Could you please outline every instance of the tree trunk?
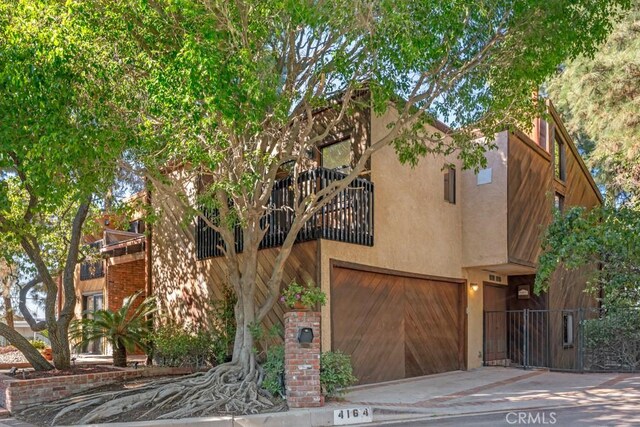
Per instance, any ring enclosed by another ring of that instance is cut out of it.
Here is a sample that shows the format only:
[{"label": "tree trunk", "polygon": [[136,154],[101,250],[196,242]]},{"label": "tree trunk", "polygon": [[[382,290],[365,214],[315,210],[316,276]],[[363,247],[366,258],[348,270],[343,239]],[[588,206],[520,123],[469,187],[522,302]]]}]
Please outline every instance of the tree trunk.
[{"label": "tree trunk", "polygon": [[14,317],[11,297],[6,295],[3,295],[3,299],[5,310],[5,317],[6,323],[9,327],[13,329],[14,327]]},{"label": "tree trunk", "polygon": [[233,356],[232,361],[241,367],[245,376],[248,375],[252,368],[251,361],[254,343],[253,342],[252,328],[253,324],[251,315],[247,316],[249,309],[248,305],[254,306],[250,303],[241,303],[241,301],[245,299],[238,298],[238,302],[235,309],[236,315],[236,330],[234,342]]},{"label": "tree trunk", "polygon": [[51,345],[53,356],[53,363],[56,368],[62,370],[71,368],[71,355],[68,335],[65,330],[61,332],[58,327],[53,328],[49,328],[49,338]]},{"label": "tree trunk", "polygon": [[12,328],[9,328],[5,323],[0,323],[0,335],[2,335],[26,357],[29,362],[36,371],[44,371],[53,369],[53,366],[49,363],[46,360],[34,346],[25,338]]},{"label": "tree trunk", "polygon": [[127,367],[127,354],[126,349],[124,345],[118,341],[113,342],[112,356],[113,360],[113,365],[116,367]]},{"label": "tree trunk", "polygon": [[11,295],[11,289],[15,282],[12,280],[11,269],[4,261],[0,260],[0,281],[2,284],[2,297],[5,310],[5,320],[7,325],[12,329],[14,329],[14,315],[12,302]]}]

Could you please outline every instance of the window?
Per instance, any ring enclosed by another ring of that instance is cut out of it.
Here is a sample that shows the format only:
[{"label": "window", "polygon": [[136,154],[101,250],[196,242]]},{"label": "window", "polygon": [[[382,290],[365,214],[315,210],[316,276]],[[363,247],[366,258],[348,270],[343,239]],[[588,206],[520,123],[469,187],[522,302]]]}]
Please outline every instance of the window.
[{"label": "window", "polygon": [[556,178],[562,181],[566,181],[566,172],[565,145],[556,135],[555,140],[555,158],[554,162],[555,174],[555,178]]},{"label": "window", "polygon": [[564,203],[565,199],[564,195],[561,194],[556,192],[555,194],[554,203],[555,208],[561,212],[563,212],[564,208]]},{"label": "window", "polygon": [[135,220],[130,222],[128,231],[130,232],[142,234],[145,230],[145,224],[143,220]]},{"label": "window", "polygon": [[321,155],[322,167],[329,169],[334,169],[343,172],[349,172],[351,163],[352,140],[350,138],[345,140],[328,145],[321,148]]},{"label": "window", "polygon": [[573,320],[573,313],[563,313],[563,347],[569,347],[573,346],[574,331]]},{"label": "window", "polygon": [[456,173],[455,168],[449,167],[444,175],[444,200],[452,204],[456,204]]}]

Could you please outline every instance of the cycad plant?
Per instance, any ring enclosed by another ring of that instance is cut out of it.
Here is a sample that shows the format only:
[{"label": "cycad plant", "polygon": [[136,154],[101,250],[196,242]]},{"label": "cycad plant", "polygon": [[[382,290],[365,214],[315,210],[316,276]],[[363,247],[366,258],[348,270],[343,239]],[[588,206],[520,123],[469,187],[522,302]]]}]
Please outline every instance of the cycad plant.
[{"label": "cycad plant", "polygon": [[98,310],[92,313],[92,317],[74,321],[70,328],[70,334],[75,343],[75,348],[92,341],[104,338],[112,345],[113,365],[119,367],[126,367],[127,351],[132,352],[137,346],[147,351],[148,337],[152,329],[150,316],[155,310],[154,298],[146,297],[138,306],[134,308],[134,303],[141,295],[142,291],[139,291],[124,299],[122,307],[116,311],[110,310]]}]

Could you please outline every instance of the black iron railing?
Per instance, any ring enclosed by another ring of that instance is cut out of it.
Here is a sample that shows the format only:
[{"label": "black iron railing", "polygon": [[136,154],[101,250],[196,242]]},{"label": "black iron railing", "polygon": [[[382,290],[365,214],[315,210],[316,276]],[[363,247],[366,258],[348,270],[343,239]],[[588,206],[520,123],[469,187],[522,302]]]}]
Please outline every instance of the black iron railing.
[{"label": "black iron railing", "polygon": [[[373,220],[374,186],[368,179],[357,178],[307,221],[297,235],[296,241],[301,242],[319,239],[319,238],[369,246],[373,246]],[[292,176],[277,181],[274,185],[269,203],[269,212],[262,220],[262,227],[267,230],[259,248],[270,248],[282,245],[291,228],[294,218],[294,206],[311,194],[316,194],[321,190],[346,177],[343,173],[323,168],[318,168],[302,172],[297,180],[298,195],[296,193]],[[196,247],[198,259],[221,256],[224,243],[221,235],[209,227],[204,219],[199,216],[196,229]],[[242,230],[238,227],[235,231],[235,239],[236,251],[241,252],[243,248]],[[206,213],[208,218],[215,223],[218,215],[217,209]]]},{"label": "black iron railing", "polygon": [[[104,260],[100,259],[99,260],[89,261],[82,262],[80,268],[80,280],[89,280],[97,278],[104,277],[105,273],[104,264]],[[99,240],[88,245],[92,248],[98,250],[102,247],[102,242],[103,241]]]},{"label": "black iron railing", "polygon": [[104,277],[104,260],[98,260],[96,261],[82,262],[80,270],[80,280],[88,280],[97,278]]}]

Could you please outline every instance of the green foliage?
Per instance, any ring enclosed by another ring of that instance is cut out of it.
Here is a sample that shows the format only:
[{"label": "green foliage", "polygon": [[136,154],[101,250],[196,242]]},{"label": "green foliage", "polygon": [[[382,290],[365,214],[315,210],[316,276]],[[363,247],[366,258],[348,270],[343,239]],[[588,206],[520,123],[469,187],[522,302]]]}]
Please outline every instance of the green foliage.
[{"label": "green foliage", "polygon": [[330,351],[321,354],[320,365],[320,380],[322,389],[324,394],[331,397],[340,395],[340,389],[350,386],[356,383],[357,379],[353,374],[350,356],[338,351],[334,352]]},{"label": "green foliage", "polygon": [[78,347],[93,341],[105,338],[112,346],[115,354],[116,349],[125,349],[130,352],[137,346],[148,351],[149,336],[151,332],[151,323],[150,315],[155,312],[155,300],[151,297],[146,298],[136,306],[135,302],[141,295],[143,291],[139,291],[124,299],[123,306],[118,310],[100,310],[90,313],[92,317],[73,321],[69,330],[70,336],[75,342],[75,346]]},{"label": "green foliage", "polygon": [[634,0],[632,8],[624,17],[616,22],[612,33],[594,55],[582,55],[567,64],[561,73],[549,82],[548,91],[557,108],[562,112],[569,132],[581,143],[581,147],[587,155],[587,161],[593,169],[600,184],[605,187],[607,196],[613,201],[619,197],[627,197],[633,200],[639,198],[640,156],[640,121],[637,116],[640,109],[640,78],[638,72],[640,68],[640,1]]},{"label": "green foliage", "polygon": [[606,370],[610,369],[621,370],[637,370],[640,366],[640,312],[636,309],[629,310],[613,310],[596,319],[590,319],[583,321],[583,331],[585,342],[585,351],[586,357],[585,368],[591,370]]},{"label": "green foliage", "polygon": [[[334,352],[330,351],[321,354],[320,363],[320,381],[322,389],[322,393],[326,396],[334,397],[340,395],[340,389],[353,385],[357,380],[353,373],[350,356],[338,351]],[[263,368],[265,371],[265,377],[262,386],[267,390],[273,394],[285,395],[284,385],[281,381],[284,375],[284,346],[283,345],[273,346],[267,351],[267,358]]]},{"label": "green foliage", "polygon": [[211,334],[215,348],[214,352],[216,363],[222,363],[229,359],[232,353],[236,330],[236,324],[234,308],[237,300],[234,292],[229,286],[223,285],[222,290],[223,297],[221,299],[211,302],[213,309],[206,317],[208,323],[207,328],[209,334]]},{"label": "green foliage", "polygon": [[213,308],[205,317],[207,324],[196,330],[186,330],[184,326],[165,320],[161,320],[161,325],[156,328],[151,337],[153,345],[154,359],[156,363],[167,366],[187,366],[200,367],[208,365],[213,366],[226,362],[230,359],[235,336],[236,326],[235,322],[234,309],[236,298],[232,290],[226,286],[222,288],[223,298],[211,303]]},{"label": "green foliage", "polygon": [[605,307],[635,307],[640,303],[640,271],[637,267],[640,263],[640,211],[625,206],[617,208],[605,206],[592,209],[588,211],[583,208],[571,208],[563,214],[556,212],[553,221],[548,228],[543,239],[543,252],[539,260],[539,265],[535,285],[536,292],[546,291],[552,278],[558,269],[565,268],[570,270],[590,265],[593,269],[588,284],[588,291],[595,295],[603,289]]},{"label": "green foliage", "polygon": [[35,339],[30,339],[29,341],[33,346],[35,348],[39,350],[44,350],[47,346],[47,345],[44,341]]},{"label": "green foliage", "polygon": [[201,331],[194,334],[186,332],[179,325],[165,325],[156,329],[151,337],[154,347],[154,360],[160,365],[173,367],[182,366],[201,367],[209,365],[212,366],[222,362],[227,353],[227,349],[221,345],[221,341],[218,338],[215,333]]},{"label": "green foliage", "polygon": [[271,346],[266,353],[266,360],[262,367],[265,371],[262,387],[267,390],[273,395],[285,396],[284,383],[284,346],[280,345],[276,346]]},{"label": "green foliage", "polygon": [[288,308],[293,308],[296,303],[300,303],[306,307],[314,307],[318,304],[323,306],[326,302],[326,295],[319,287],[310,282],[305,285],[297,283],[294,279],[282,292],[282,295],[280,299]]}]

